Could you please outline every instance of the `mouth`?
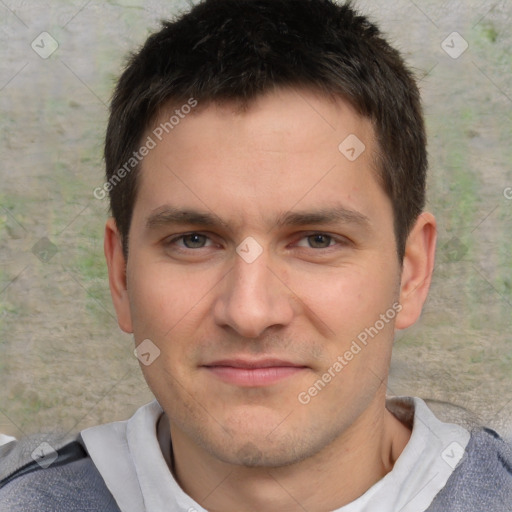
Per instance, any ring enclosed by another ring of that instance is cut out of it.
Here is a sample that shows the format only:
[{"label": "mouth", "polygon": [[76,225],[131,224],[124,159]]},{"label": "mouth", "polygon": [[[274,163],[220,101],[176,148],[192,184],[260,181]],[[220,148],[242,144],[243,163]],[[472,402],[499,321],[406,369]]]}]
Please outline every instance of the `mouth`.
[{"label": "mouth", "polygon": [[293,363],[288,361],[275,359],[249,360],[247,359],[231,359],[227,360],[219,360],[202,366],[215,377],[226,383],[244,387],[259,387],[271,385],[304,372],[309,367],[302,365]]}]

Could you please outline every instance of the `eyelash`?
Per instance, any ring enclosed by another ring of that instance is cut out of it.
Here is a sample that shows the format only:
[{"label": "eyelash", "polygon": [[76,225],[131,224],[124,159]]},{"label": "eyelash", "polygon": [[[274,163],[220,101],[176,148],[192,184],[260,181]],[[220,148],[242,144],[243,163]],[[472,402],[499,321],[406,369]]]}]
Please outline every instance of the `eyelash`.
[{"label": "eyelash", "polygon": [[[323,236],[330,239],[330,246],[318,248],[310,247],[300,247],[304,249],[312,249],[316,251],[327,250],[331,249],[337,245],[341,246],[345,246],[349,245],[350,241],[344,237],[332,235],[328,233],[318,231],[316,232],[310,232],[301,236],[295,243],[296,244],[302,240],[317,236]],[[165,241],[165,245],[166,247],[174,245],[178,242],[183,240],[187,237],[194,235],[205,237],[207,241],[213,242],[210,236],[200,232],[189,232],[174,237]],[[182,247],[176,245],[180,251],[187,252],[207,248],[211,246],[205,246],[197,248],[192,248],[181,246]],[[335,242],[335,244],[331,246],[331,242]]]}]

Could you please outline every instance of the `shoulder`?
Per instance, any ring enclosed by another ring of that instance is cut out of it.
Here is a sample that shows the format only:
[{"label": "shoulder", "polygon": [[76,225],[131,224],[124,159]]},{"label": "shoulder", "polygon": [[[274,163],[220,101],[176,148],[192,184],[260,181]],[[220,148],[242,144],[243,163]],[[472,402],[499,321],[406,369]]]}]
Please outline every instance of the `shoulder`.
[{"label": "shoulder", "polygon": [[466,451],[460,467],[456,468],[453,476],[461,478],[465,472],[475,476],[481,476],[485,482],[492,477],[503,484],[503,489],[507,491],[511,498],[510,502],[512,505],[512,445],[502,439],[498,433],[488,428],[480,428],[472,431],[470,440],[466,448]]},{"label": "shoulder", "polygon": [[32,512],[44,510],[51,510],[56,512],[101,510],[105,512],[119,512],[116,502],[108,490],[101,476],[81,443],[79,438],[61,445],[47,441],[41,441],[31,438],[1,446],[0,455],[0,511],[5,512]]},{"label": "shoulder", "polygon": [[467,446],[463,457],[445,486],[435,498],[428,512],[439,512],[449,510],[453,512],[469,512],[484,509],[488,512],[512,512],[512,446],[506,442],[493,430],[486,428],[480,428],[472,431],[470,440]]}]

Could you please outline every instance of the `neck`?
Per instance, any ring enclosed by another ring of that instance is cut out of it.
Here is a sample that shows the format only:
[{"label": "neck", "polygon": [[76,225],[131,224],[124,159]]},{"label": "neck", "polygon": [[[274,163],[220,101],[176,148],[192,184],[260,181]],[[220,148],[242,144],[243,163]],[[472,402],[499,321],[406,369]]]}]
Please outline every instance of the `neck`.
[{"label": "neck", "polygon": [[248,467],[231,465],[214,458],[173,425],[171,429],[174,453],[175,477],[185,492],[204,507],[212,512],[234,512],[242,509],[250,511],[275,510],[282,512],[297,512],[305,510],[330,511],[345,505],[355,500],[389,472],[410,438],[410,430],[385,409],[384,396],[377,407],[366,411],[349,429],[314,456],[286,467]]}]

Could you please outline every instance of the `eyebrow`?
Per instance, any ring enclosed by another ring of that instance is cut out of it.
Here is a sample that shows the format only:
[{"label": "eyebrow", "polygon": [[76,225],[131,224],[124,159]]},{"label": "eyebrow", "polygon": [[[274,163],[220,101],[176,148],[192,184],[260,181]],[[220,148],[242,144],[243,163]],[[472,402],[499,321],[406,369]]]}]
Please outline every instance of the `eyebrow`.
[{"label": "eyebrow", "polygon": [[195,210],[166,207],[161,207],[149,216],[146,223],[146,228],[149,230],[171,224],[183,225],[188,224],[199,225],[207,227],[216,227],[224,224],[219,218],[211,213],[201,212]]},{"label": "eyebrow", "polygon": [[278,219],[276,226],[281,226],[285,225],[294,226],[318,224],[330,225],[338,223],[345,224],[355,224],[368,227],[370,226],[370,219],[365,215],[355,210],[351,210],[341,206],[336,206],[331,208],[324,208],[312,211],[296,212],[288,212]]},{"label": "eyebrow", "polygon": [[[360,212],[340,206],[318,209],[311,211],[286,212],[280,216],[277,221],[273,223],[275,227],[290,226],[301,226],[319,224],[328,225],[339,224],[354,224],[359,226],[368,228],[371,223],[369,218]],[[218,216],[208,212],[203,212],[191,209],[174,208],[169,206],[165,206],[158,209],[148,217],[146,224],[146,229],[150,230],[168,225],[196,225],[209,228],[228,227],[227,223],[222,221]]]}]

